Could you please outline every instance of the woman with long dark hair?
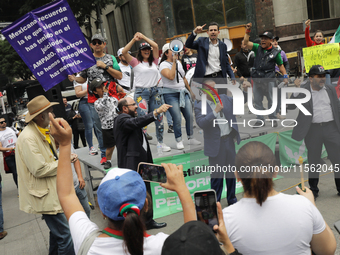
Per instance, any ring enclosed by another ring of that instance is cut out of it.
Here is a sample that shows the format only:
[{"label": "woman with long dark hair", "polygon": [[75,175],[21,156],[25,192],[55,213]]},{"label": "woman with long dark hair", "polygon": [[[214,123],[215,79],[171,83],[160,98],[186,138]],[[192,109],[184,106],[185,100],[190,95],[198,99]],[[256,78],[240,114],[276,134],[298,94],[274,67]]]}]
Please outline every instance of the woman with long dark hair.
[{"label": "woman with long dark hair", "polygon": [[270,148],[266,145],[260,142],[249,142],[240,148],[236,156],[235,163],[237,172],[235,174],[238,181],[241,181],[244,189],[244,197],[237,203],[224,209],[223,214],[228,235],[235,248],[241,253],[245,255],[260,255],[301,254],[310,255],[312,249],[317,254],[334,254],[336,247],[336,243],[335,238],[331,230],[316,207],[314,200],[313,193],[307,187],[305,193],[297,187],[297,190],[300,195],[288,195],[277,192],[274,188],[273,178],[277,176],[277,170],[275,156]]},{"label": "woman with long dark hair", "polygon": [[[138,106],[137,110],[138,116],[142,116],[152,112],[163,104],[162,99],[157,86],[160,79],[160,75],[157,68],[159,55],[157,43],[148,38],[141,33],[137,32],[134,37],[123,49],[122,53],[126,60],[133,68],[135,79],[135,88],[134,99]],[[156,128],[156,135],[158,142],[158,146],[161,146],[163,151],[169,151],[172,149],[163,143],[163,135],[164,129],[163,120],[163,116],[160,114],[155,122]],[[136,58],[133,57],[128,53],[134,43],[142,40],[146,41],[139,44],[139,50]]]},{"label": "woman with long dark hair", "polygon": [[173,120],[173,125],[175,138],[177,143],[177,149],[184,149],[184,146],[182,140],[181,124],[182,120],[181,112],[185,118],[186,126],[186,131],[189,145],[198,145],[202,143],[193,138],[193,113],[192,111],[191,96],[195,95],[193,94],[189,85],[185,77],[185,73],[181,63],[178,59],[178,54],[173,54],[170,48],[170,44],[168,43],[163,46],[162,51],[162,56],[159,68],[161,75],[163,84],[162,93],[165,103],[173,106],[169,110]]},{"label": "woman with long dark hair", "polygon": [[[98,226],[87,217],[75,193],[72,176],[70,157],[71,151],[71,146],[72,130],[66,121],[62,119],[56,119],[50,114],[51,135],[59,142],[59,155],[57,175],[57,187],[59,200],[69,224],[75,250],[76,254],[127,254],[136,255],[161,254],[162,247],[167,235],[163,233],[159,233],[156,235],[148,235],[145,231],[145,225],[141,216],[141,212],[148,210],[148,203],[151,202],[146,199],[146,187],[140,175],[135,171],[120,168],[109,171],[100,183],[97,193],[98,203],[103,216],[107,221],[107,227],[102,231],[99,230]],[[184,223],[196,219],[195,208],[189,191],[186,186],[183,174],[183,166],[178,167],[173,164],[161,164],[165,169],[167,177],[167,183],[161,184],[162,187],[171,190],[176,191],[182,204],[184,217]]]}]

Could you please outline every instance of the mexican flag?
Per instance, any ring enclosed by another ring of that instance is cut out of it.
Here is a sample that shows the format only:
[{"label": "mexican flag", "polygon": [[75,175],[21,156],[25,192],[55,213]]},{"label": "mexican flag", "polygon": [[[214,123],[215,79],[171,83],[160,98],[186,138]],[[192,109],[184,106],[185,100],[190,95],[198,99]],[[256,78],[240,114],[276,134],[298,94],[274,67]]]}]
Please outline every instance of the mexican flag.
[{"label": "mexican flag", "polygon": [[336,32],[333,36],[331,40],[330,39],[329,43],[340,43],[340,26],[339,26]]}]

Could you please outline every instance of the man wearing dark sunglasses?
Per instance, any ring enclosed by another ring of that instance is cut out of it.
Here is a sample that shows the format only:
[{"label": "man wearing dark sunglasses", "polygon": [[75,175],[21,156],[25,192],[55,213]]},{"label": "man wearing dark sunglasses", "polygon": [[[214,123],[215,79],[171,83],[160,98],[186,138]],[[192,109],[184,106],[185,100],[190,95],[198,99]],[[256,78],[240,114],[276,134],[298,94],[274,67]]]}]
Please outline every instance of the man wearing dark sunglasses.
[{"label": "man wearing dark sunglasses", "polygon": [[0,151],[2,152],[3,156],[4,168],[5,172],[10,173],[12,173],[13,177],[13,179],[17,187],[18,187],[17,180],[17,172],[15,160],[15,147],[17,139],[18,134],[19,136],[19,131],[11,127],[6,127],[6,121],[3,115],[0,115]]},{"label": "man wearing dark sunglasses", "polygon": [[[122,79],[122,73],[115,57],[109,54],[106,54],[104,51],[106,44],[105,40],[101,34],[96,34],[92,36],[90,45],[93,51],[93,54],[97,62],[96,64],[80,73],[80,77],[75,77],[75,75],[68,75],[70,81],[75,81],[79,83],[86,83],[90,84],[94,79],[99,78],[104,81],[114,82],[115,79],[120,80]],[[90,110],[91,116],[93,120],[93,124],[101,152],[101,165],[105,164],[107,160],[106,157],[106,149],[103,144],[101,124],[99,117],[94,107],[94,102],[97,100],[92,101],[91,102],[89,98],[88,103]],[[117,92],[124,92],[123,88],[117,84]],[[88,100],[83,98],[80,100]],[[90,90],[89,93],[93,93]]]}]

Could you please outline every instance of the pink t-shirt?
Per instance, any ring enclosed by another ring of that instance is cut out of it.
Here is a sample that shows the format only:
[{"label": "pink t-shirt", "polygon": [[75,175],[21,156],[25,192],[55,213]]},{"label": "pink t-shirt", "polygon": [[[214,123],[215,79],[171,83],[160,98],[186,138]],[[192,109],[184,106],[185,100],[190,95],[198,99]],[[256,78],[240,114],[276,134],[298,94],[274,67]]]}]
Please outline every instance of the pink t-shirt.
[{"label": "pink t-shirt", "polygon": [[133,67],[134,74],[135,80],[135,87],[149,88],[152,87],[156,86],[160,78],[161,77],[157,67],[158,63],[158,59],[154,60],[151,66],[150,66],[148,62],[140,62],[135,58],[133,57],[129,64]]}]

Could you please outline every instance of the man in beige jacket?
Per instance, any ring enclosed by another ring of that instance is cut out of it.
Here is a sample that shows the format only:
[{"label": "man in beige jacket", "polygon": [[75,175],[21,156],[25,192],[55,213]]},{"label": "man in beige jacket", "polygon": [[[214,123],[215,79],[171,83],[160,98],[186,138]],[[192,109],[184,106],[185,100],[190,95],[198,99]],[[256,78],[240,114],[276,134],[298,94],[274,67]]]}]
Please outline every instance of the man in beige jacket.
[{"label": "man in beige jacket", "polygon": [[16,146],[16,162],[18,173],[19,199],[20,209],[27,213],[38,214],[42,214],[45,221],[50,230],[50,241],[49,254],[61,254],[66,255],[71,254],[75,254],[68,224],[58,199],[56,184],[58,157],[54,140],[49,134],[49,112],[53,112],[52,106],[59,103],[51,103],[44,96],[40,95],[31,100],[27,105],[28,111],[25,120],[28,124],[18,138]]}]

